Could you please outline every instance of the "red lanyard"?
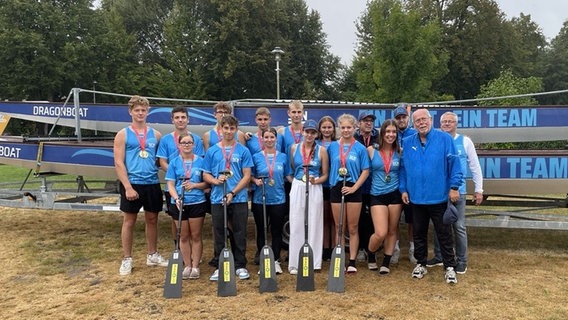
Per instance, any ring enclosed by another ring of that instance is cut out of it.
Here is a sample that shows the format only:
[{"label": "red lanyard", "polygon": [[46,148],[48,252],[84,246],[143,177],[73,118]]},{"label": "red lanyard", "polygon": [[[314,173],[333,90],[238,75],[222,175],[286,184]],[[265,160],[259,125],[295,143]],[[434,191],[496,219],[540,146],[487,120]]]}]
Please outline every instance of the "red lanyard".
[{"label": "red lanyard", "polygon": [[141,137],[137,130],[133,127],[135,126],[131,126],[131,128],[135,133],[140,145],[141,151],[145,151],[145,147],[147,135],[147,126],[144,127],[143,136]]},{"label": "red lanyard", "polygon": [[346,166],[346,157],[350,152],[352,148],[355,143],[355,141],[353,141],[350,145],[346,153],[343,153],[343,151],[345,146],[346,145],[340,142],[339,144],[340,146],[340,157],[341,167],[345,168]]},{"label": "red lanyard", "polygon": [[301,141],[302,136],[301,134],[302,128],[298,131],[298,135],[296,135],[296,133],[292,127],[291,125],[290,127],[289,127],[293,137],[295,143],[300,143]]},{"label": "red lanyard", "polygon": [[386,156],[385,152],[382,150],[380,150],[380,155],[383,161],[386,175],[388,176],[391,168],[392,158],[393,154],[393,150],[390,150],[388,158]]},{"label": "red lanyard", "polygon": [[273,178],[274,169],[276,161],[277,151],[275,151],[274,156],[272,160],[272,164],[270,164],[270,163],[267,151],[265,150],[264,149],[264,154],[266,163],[268,170],[268,174],[271,181]]}]

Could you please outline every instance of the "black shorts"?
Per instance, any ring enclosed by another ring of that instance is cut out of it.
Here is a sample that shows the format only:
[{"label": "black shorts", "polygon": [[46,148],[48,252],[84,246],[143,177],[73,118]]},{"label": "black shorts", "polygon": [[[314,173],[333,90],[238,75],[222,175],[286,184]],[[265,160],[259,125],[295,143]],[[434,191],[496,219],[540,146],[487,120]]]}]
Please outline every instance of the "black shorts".
[{"label": "black shorts", "polygon": [[[343,186],[343,182],[341,181],[331,188],[330,193],[330,199],[331,203],[340,203],[342,194],[341,195],[341,190]],[[344,200],[346,202],[362,202],[362,192],[360,188],[355,192],[355,193],[347,195],[345,195]],[[354,183],[352,182],[347,181],[344,185],[350,187],[354,185]]]},{"label": "black shorts", "polygon": [[330,201],[330,187],[322,187],[323,195],[323,200],[326,201]]},{"label": "black shorts", "polygon": [[400,191],[399,190],[395,190],[391,192],[386,194],[378,195],[371,195],[370,206],[382,205],[387,206],[393,204],[402,204],[402,200]]},{"label": "black shorts", "polygon": [[133,183],[132,187],[139,195],[138,199],[130,201],[126,199],[125,190],[124,186],[121,183],[119,187],[120,197],[120,211],[127,213],[138,213],[142,207],[146,212],[153,212],[157,213],[163,210],[163,196],[160,184],[137,185]]},{"label": "black shorts", "polygon": [[[201,218],[205,217],[207,209],[207,202],[203,202],[196,204],[184,205],[183,210],[182,216],[182,220],[186,220],[196,218]],[[179,217],[179,211],[176,204],[170,204],[169,207],[170,216],[177,221]]]}]

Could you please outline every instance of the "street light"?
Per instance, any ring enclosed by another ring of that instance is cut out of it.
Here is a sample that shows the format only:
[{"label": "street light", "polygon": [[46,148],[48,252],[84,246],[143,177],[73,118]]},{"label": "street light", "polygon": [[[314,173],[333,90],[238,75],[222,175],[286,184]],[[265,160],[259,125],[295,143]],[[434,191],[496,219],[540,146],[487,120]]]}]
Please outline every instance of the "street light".
[{"label": "street light", "polygon": [[95,90],[96,92],[96,86],[97,82],[95,79],[93,82],[93,103],[96,103],[96,95]]},{"label": "street light", "polygon": [[276,47],[270,52],[275,55],[276,67],[275,72],[276,70],[276,84],[277,100],[281,99],[280,98],[280,79],[279,74],[280,70],[279,67],[279,63],[281,59],[281,55],[285,52],[279,47]]}]

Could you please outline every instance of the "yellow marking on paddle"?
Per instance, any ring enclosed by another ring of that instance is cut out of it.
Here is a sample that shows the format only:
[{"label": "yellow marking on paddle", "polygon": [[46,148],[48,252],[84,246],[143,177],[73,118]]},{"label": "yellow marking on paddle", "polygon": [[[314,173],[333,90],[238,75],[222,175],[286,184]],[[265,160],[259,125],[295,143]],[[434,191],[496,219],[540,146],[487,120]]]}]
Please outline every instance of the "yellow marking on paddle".
[{"label": "yellow marking on paddle", "polygon": [[333,277],[336,278],[338,278],[340,275],[341,259],[339,258],[335,258],[334,261]]},{"label": "yellow marking on paddle", "polygon": [[302,265],[303,267],[302,272],[302,276],[304,277],[308,277],[309,275],[309,257],[306,257],[306,256],[302,258]]},{"label": "yellow marking on paddle", "polygon": [[177,284],[178,265],[179,264],[172,264],[172,267],[170,277],[170,284],[174,285]]},{"label": "yellow marking on paddle", "polygon": [[264,262],[264,269],[265,275],[264,273],[264,278],[271,278],[271,269],[270,260],[269,258],[265,258],[263,264]]},{"label": "yellow marking on paddle", "polygon": [[230,282],[231,280],[230,266],[230,262],[228,261],[224,261],[223,264],[224,271],[223,274],[223,281],[226,282]]}]

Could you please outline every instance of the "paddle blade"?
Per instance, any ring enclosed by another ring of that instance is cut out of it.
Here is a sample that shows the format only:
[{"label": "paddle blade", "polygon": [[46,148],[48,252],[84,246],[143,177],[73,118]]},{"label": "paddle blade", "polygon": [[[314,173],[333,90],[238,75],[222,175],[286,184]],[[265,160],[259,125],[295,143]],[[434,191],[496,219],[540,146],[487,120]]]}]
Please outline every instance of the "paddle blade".
[{"label": "paddle blade", "polygon": [[334,292],[343,293],[345,290],[345,253],[343,247],[339,245],[334,248],[332,256],[330,262],[330,267],[328,276],[327,291]]},{"label": "paddle blade", "polygon": [[260,255],[260,282],[259,291],[260,293],[267,292],[275,292],[278,290],[277,286],[274,255],[272,250],[270,246],[265,245],[261,250]]},{"label": "paddle blade", "polygon": [[167,269],[163,295],[166,298],[181,298],[182,294],[182,283],[183,261],[181,252],[179,250],[175,250],[169,260]]},{"label": "paddle blade", "polygon": [[313,256],[313,252],[311,247],[308,243],[304,243],[299,253],[299,268],[297,276],[297,282],[296,291],[314,291],[315,289],[314,275]]},{"label": "paddle blade", "polygon": [[226,246],[222,251],[219,258],[219,275],[217,283],[218,283],[218,290],[217,295],[221,297],[233,296],[237,296],[237,291],[235,277],[235,267],[234,258],[231,251]]}]

